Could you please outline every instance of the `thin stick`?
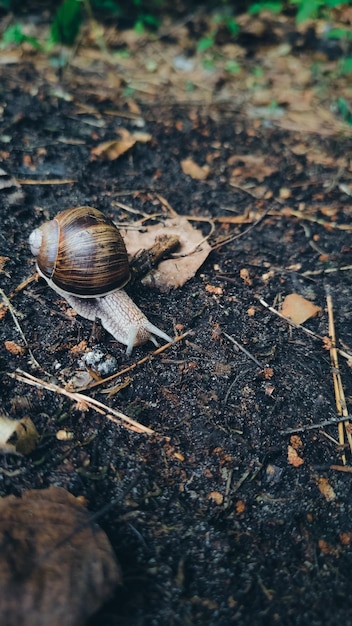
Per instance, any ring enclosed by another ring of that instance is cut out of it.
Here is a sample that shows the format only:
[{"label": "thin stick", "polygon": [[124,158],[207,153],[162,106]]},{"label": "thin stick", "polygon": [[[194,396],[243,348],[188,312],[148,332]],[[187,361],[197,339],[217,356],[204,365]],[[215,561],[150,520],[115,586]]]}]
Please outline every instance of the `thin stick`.
[{"label": "thin stick", "polygon": [[330,468],[332,470],[339,471],[343,472],[352,473],[352,467],[348,466],[331,465]]},{"label": "thin stick", "polygon": [[329,268],[309,271],[309,270],[302,273],[302,276],[307,276],[307,277],[315,275],[319,275],[323,274],[332,273],[340,271],[347,271],[352,270],[352,265],[346,265],[348,266],[344,266],[333,268]]},{"label": "thin stick", "polygon": [[[281,430],[280,434],[284,435],[299,432],[304,432],[308,430],[319,429],[326,426],[332,425],[336,425],[342,422],[346,421],[346,415],[341,418],[337,418],[329,420],[325,420],[322,422],[316,424],[312,424],[300,427]],[[348,416],[349,418],[352,416]]]},{"label": "thin stick", "polygon": [[122,424],[127,428],[135,432],[148,434],[149,435],[155,434],[155,431],[143,425],[115,409],[113,409],[96,400],[78,392],[71,392],[57,385],[42,380],[22,370],[18,369],[13,373],[8,373],[8,376],[16,380],[33,386],[51,391],[58,394],[63,395],[78,403],[86,404],[90,408],[92,408],[99,413],[104,415],[111,421],[120,425]]},{"label": "thin stick", "polygon": [[261,369],[263,369],[263,365],[250,353],[238,342],[231,336],[226,333],[227,332],[222,331],[222,334],[227,338],[240,350],[248,357]]},{"label": "thin stick", "polygon": [[22,330],[17,318],[14,308],[11,303],[9,299],[6,295],[2,289],[0,289],[0,294],[2,298],[4,303],[7,307],[13,319],[15,326],[19,333],[28,351],[33,368],[34,367],[42,370],[43,369],[35,358],[30,348],[26,338]]},{"label": "thin stick", "polygon": [[336,229],[344,231],[352,231],[352,226],[348,224],[339,224],[336,222],[331,222],[308,215],[287,207],[285,207],[285,214],[290,215],[297,218],[301,220],[307,221],[321,225],[329,229]]},{"label": "thin stick", "polygon": [[77,182],[77,180],[75,179],[46,179],[42,180],[38,179],[16,179],[19,184],[22,185],[57,185],[72,184]]},{"label": "thin stick", "polygon": [[[111,381],[131,371],[137,367],[143,364],[165,351],[176,343],[184,339],[184,338],[192,333],[191,329],[183,334],[175,337],[173,343],[170,342],[160,347],[138,361],[115,373],[110,376],[86,386],[87,387],[81,388],[84,390],[89,390],[95,388]],[[111,392],[111,389],[105,391],[105,393]]]},{"label": "thin stick", "polygon": [[[314,332],[300,324],[297,324],[289,318],[285,317],[282,313],[271,306],[263,299],[258,296],[255,296],[261,304],[271,312],[285,321],[290,325],[295,328],[300,329],[313,338],[320,341],[324,343],[326,338]],[[341,349],[336,347],[337,352],[343,357],[347,359],[348,361],[352,360],[352,354],[345,351]]]},{"label": "thin stick", "polygon": [[270,207],[268,206],[259,218],[249,226],[242,232],[238,234],[234,235],[232,235],[228,237],[222,241],[212,246],[212,251],[217,250],[221,248],[222,246],[227,244],[233,241],[246,235],[252,230],[258,226],[264,219],[270,211]]},{"label": "thin stick", "polygon": [[[339,369],[338,356],[336,346],[336,340],[334,320],[333,307],[331,294],[327,293],[326,297],[329,323],[329,335],[331,339],[330,356],[331,362],[337,412],[339,416],[345,417],[345,421],[339,423],[338,428],[340,446],[344,446],[345,442],[344,431],[344,425],[346,431],[347,437],[351,452],[352,452],[352,436],[349,430],[348,412],[345,397],[341,376]],[[346,457],[345,453],[342,453],[342,461],[345,466],[346,464]]]}]

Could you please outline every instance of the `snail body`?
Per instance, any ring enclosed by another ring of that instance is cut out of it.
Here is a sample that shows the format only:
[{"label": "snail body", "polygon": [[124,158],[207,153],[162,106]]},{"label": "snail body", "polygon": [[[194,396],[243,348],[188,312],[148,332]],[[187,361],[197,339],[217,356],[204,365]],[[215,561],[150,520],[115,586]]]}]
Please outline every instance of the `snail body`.
[{"label": "snail body", "polygon": [[91,207],[84,206],[68,209],[57,214],[55,218],[45,223],[31,233],[29,240],[31,250],[36,259],[37,271],[58,294],[64,297],[71,306],[83,317],[90,320],[100,319],[103,326],[118,341],[127,346],[127,354],[131,353],[134,346],[142,344],[150,340],[157,346],[156,336],[172,342],[170,337],[151,323],[123,289],[130,278],[130,273],[127,252],[122,236],[114,224],[100,211]]}]

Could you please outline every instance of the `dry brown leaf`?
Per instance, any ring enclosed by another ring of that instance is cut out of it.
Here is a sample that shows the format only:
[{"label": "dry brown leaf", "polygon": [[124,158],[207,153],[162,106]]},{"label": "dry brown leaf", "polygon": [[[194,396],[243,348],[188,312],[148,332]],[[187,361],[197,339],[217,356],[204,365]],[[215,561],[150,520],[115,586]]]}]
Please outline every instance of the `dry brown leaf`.
[{"label": "dry brown leaf", "polygon": [[352,532],[350,531],[347,532],[342,532],[339,534],[339,538],[342,544],[347,546],[352,544]]},{"label": "dry brown leaf", "polygon": [[223,293],[223,289],[220,287],[214,286],[210,284],[208,284],[205,286],[205,290],[209,293],[211,293],[215,295],[222,295]]},{"label": "dry brown leaf", "polygon": [[321,307],[315,305],[311,302],[300,295],[295,293],[293,293],[286,296],[282,304],[281,313],[286,317],[292,320],[296,324],[300,324],[304,323],[308,319],[314,317],[321,312]]},{"label": "dry brown leaf", "polygon": [[70,353],[74,355],[84,353],[87,349],[87,342],[86,340],[82,340],[77,344],[73,346],[70,350]]},{"label": "dry brown leaf", "polygon": [[0,452],[7,454],[13,454],[26,455],[33,451],[37,444],[39,437],[39,435],[32,421],[29,417],[25,417],[20,420],[13,420],[6,417],[7,416],[0,415]]},{"label": "dry brown leaf", "polygon": [[242,500],[238,500],[236,503],[236,512],[237,514],[241,514],[244,513],[245,509],[246,509],[246,505],[244,501]]},{"label": "dry brown leaf", "polygon": [[138,142],[146,143],[152,139],[152,136],[148,133],[136,131],[135,133],[131,133],[126,129],[121,128],[118,132],[121,138],[110,141],[104,142],[98,145],[91,150],[91,153],[94,157],[98,157],[107,160],[115,160],[124,154]]},{"label": "dry brown leaf", "polygon": [[184,174],[191,176],[191,178],[198,180],[205,180],[208,176],[210,172],[210,167],[207,165],[200,166],[196,163],[190,158],[188,158],[181,161],[181,167]]},{"label": "dry brown leaf", "polygon": [[213,491],[208,494],[208,499],[215,503],[215,504],[220,505],[223,503],[224,497],[220,492],[216,491]]},{"label": "dry brown leaf", "polygon": [[147,227],[145,232],[134,230],[120,230],[125,241],[129,256],[133,256],[142,249],[152,248],[156,238],[162,235],[176,235],[180,241],[180,245],[177,256],[163,261],[142,280],[143,284],[158,288],[162,291],[168,291],[173,288],[178,288],[194,276],[211,251],[211,247],[204,239],[202,232],[193,228],[186,218],[180,216],[176,216],[158,225]]},{"label": "dry brown leaf", "polygon": [[69,441],[74,439],[74,433],[70,431],[68,431],[64,429],[61,429],[56,432],[56,439],[60,441]]},{"label": "dry brown leaf", "polygon": [[320,136],[325,137],[337,134],[345,129],[347,124],[339,120],[336,115],[326,109],[307,106],[306,110],[291,110],[287,112],[288,113],[276,122],[282,128],[291,131],[296,131],[300,133],[318,133]]},{"label": "dry brown leaf", "polygon": [[7,340],[4,343],[5,349],[13,355],[20,355],[24,354],[25,350],[26,349],[22,346],[13,341]]},{"label": "dry brown leaf", "polygon": [[4,267],[6,263],[10,260],[9,257],[4,256],[0,256],[0,273],[5,273],[4,271]]},{"label": "dry brown leaf", "polygon": [[324,496],[327,501],[330,502],[336,499],[336,495],[334,491],[334,490],[326,478],[318,478],[317,483],[320,493]]},{"label": "dry brown leaf", "polygon": [[297,435],[292,435],[290,439],[290,443],[292,447],[296,450],[298,450],[303,444],[301,438]]},{"label": "dry brown leaf", "polygon": [[267,155],[232,155],[227,162],[229,166],[237,162],[239,162],[238,166],[231,172],[231,180],[238,183],[239,178],[240,179],[254,178],[260,182],[263,182],[265,178],[271,175],[277,171],[277,166],[268,164]]},{"label": "dry brown leaf", "polygon": [[299,456],[294,448],[290,445],[288,447],[288,462],[295,467],[297,467],[301,466],[304,462],[304,460],[300,457]]},{"label": "dry brown leaf", "polygon": [[250,274],[247,268],[241,268],[240,273],[240,277],[246,285],[251,286],[252,286],[252,279],[250,278]]},{"label": "dry brown leaf", "polygon": [[338,557],[339,555],[339,549],[335,547],[330,543],[323,539],[319,539],[318,544],[320,549],[323,554]]},{"label": "dry brown leaf", "polygon": [[76,498],[62,488],[51,487],[47,489],[26,491],[20,499],[11,495],[0,500],[0,544],[2,548],[0,554],[0,623],[7,626],[83,626],[91,615],[111,596],[116,586],[121,583],[121,575],[109,542],[105,534],[97,525],[90,522],[89,515]]},{"label": "dry brown leaf", "polygon": [[0,303],[0,321],[5,318],[6,314],[8,310],[7,304],[6,306],[5,303]]}]

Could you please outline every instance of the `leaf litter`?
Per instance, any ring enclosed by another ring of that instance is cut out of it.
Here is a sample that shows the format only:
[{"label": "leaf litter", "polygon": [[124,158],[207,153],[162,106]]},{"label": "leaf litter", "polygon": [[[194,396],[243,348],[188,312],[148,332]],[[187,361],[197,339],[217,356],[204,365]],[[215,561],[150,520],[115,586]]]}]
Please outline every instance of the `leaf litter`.
[{"label": "leaf litter", "polygon": [[[5,138],[2,154],[14,181],[30,181],[25,202],[13,202],[4,185],[2,218],[8,236],[0,253],[9,258],[2,278],[5,291],[11,294],[32,268],[24,237],[47,214],[75,203],[97,205],[116,218],[113,202],[120,199],[152,217],[160,208],[155,195],[160,192],[181,216],[214,224],[223,244],[201,262],[201,274],[194,267],[180,289],[161,294],[152,286],[135,292],[143,306],[179,329],[193,328],[196,333],[161,352],[127,363],[113,343],[108,349],[124,366],[119,373],[115,394],[107,399],[107,408],[120,410],[145,427],[144,433],[121,428],[104,413],[87,412],[88,401],[80,394],[74,411],[56,383],[74,372],[78,357],[72,350],[84,338],[89,346],[97,342],[88,324],[60,313],[57,299],[39,283],[15,294],[27,353],[14,355],[1,344],[6,373],[28,368],[28,348],[34,353],[42,376],[30,390],[30,414],[39,432],[48,434],[27,459],[8,456],[8,467],[1,467],[3,495],[53,483],[88,496],[95,511],[105,506],[132,475],[139,477],[134,489],[120,504],[119,515],[105,521],[126,574],[123,597],[116,593],[114,604],[97,617],[96,623],[134,623],[142,618],[165,623],[172,614],[181,622],[206,623],[235,620],[252,625],[260,615],[279,624],[302,611],[307,624],[321,620],[322,599],[326,624],[347,619],[342,599],[349,595],[350,519],[347,506],[351,464],[348,434],[351,390],[348,361],[338,364],[332,354],[333,385],[325,348],[334,349],[347,360],[352,341],[349,305],[351,254],[349,226],[351,211],[345,191],[351,184],[349,128],[335,107],[336,92],[349,101],[349,78],[334,72],[322,36],[324,22],[316,27],[322,50],[309,50],[311,24],[298,29],[288,17],[280,20],[266,14],[239,17],[244,34],[251,35],[250,46],[216,43],[212,69],[206,68],[188,23],[179,25],[172,38],[137,38],[136,33],[108,28],[109,59],[84,36],[60,77],[41,53],[31,53],[26,46],[1,61],[0,74],[8,97],[0,121]],[[317,303],[323,312],[295,326],[271,311],[290,292]],[[91,151],[115,141],[118,124],[132,134],[142,118],[153,141],[111,146],[112,161]],[[323,308],[325,282],[332,290],[340,338],[332,337]],[[4,405],[9,416],[14,394],[29,392],[19,374],[3,385]],[[184,159],[210,166],[206,176],[194,177],[181,169]],[[303,446],[290,452],[298,467],[288,462],[287,431],[300,431]],[[2,341],[13,341],[14,323],[5,310],[0,329]],[[173,62],[187,48],[193,50],[190,64]],[[238,73],[227,72],[225,63],[236,58]],[[125,46],[129,56],[112,57],[117,46]],[[155,443],[150,430],[163,434]],[[263,220],[256,224],[251,217],[265,214]],[[133,379],[123,386],[124,371]],[[55,384],[49,400],[48,380]],[[210,27],[211,16],[204,16],[204,25]],[[256,226],[245,232],[246,221]],[[265,375],[269,370],[272,392]],[[58,440],[56,432],[69,433]]]}]

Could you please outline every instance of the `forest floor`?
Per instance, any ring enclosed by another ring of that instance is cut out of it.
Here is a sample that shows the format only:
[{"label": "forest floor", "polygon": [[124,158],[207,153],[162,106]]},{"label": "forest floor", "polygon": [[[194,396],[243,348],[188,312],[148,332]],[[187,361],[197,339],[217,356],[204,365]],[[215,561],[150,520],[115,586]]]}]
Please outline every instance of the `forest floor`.
[{"label": "forest floor", "polygon": [[[200,52],[195,47],[209,25],[207,17],[194,16],[177,24],[165,25],[158,37],[104,27],[104,46],[97,44],[97,33],[88,28],[76,49],[50,57],[27,46],[4,49],[0,59],[0,229],[1,287],[10,298],[21,335],[5,300],[0,324],[1,412],[12,419],[30,418],[39,434],[38,444],[29,454],[0,456],[0,494],[4,496],[56,485],[83,499],[108,536],[122,569],[123,585],[91,621],[89,626],[200,625],[332,625],[352,622],[350,583],[352,560],[352,456],[348,410],[352,400],[352,238],[352,138],[347,112],[351,102],[350,77],[340,69],[344,50],[324,37],[325,22],[298,27],[291,19],[266,15],[255,18],[240,17],[242,32],[237,40],[221,29],[213,49]],[[178,286],[134,285],[126,289],[152,322],[170,334],[190,333],[156,356],[150,343],[135,349],[131,355],[97,325],[74,315],[68,304],[41,280],[12,293],[36,268],[28,244],[29,233],[60,210],[77,205],[96,206],[121,225],[163,223],[166,218],[184,217],[204,240],[204,258]],[[83,360],[98,347],[116,374],[148,356],[145,361],[105,383]],[[104,414],[61,394],[61,390],[81,392],[108,406]],[[141,432],[132,431],[124,421],[108,419],[110,407],[141,423]],[[28,386],[17,370],[36,376],[38,387]],[[335,323],[338,365],[332,348],[332,312]],[[296,293],[298,317],[287,297]],[[277,315],[276,310],[297,321],[297,327]],[[301,302],[313,304],[305,316]]]}]

